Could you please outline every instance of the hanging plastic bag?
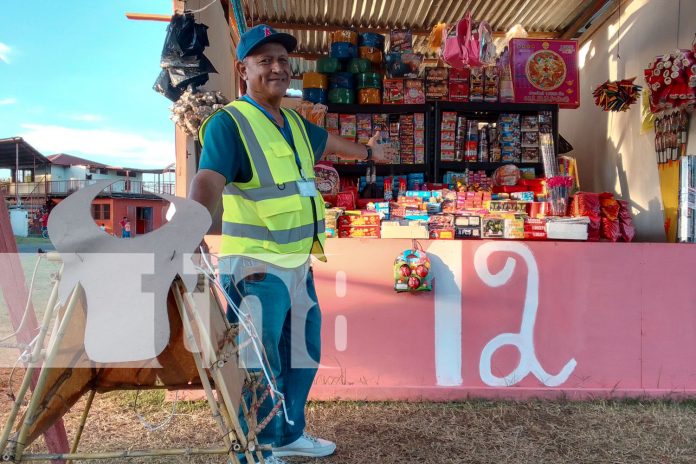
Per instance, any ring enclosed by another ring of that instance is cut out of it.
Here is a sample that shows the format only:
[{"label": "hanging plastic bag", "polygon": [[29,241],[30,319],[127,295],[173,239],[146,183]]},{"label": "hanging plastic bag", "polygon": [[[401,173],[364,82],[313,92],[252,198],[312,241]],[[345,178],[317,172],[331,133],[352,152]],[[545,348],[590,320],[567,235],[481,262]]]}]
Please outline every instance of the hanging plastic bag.
[{"label": "hanging plastic bag", "polygon": [[420,244],[414,240],[412,249],[407,249],[395,259],[394,266],[394,288],[396,292],[432,291],[433,277],[431,271],[431,264],[427,255],[423,250]]},{"label": "hanging plastic bag", "polygon": [[468,66],[476,66],[480,65],[478,58],[478,45],[475,44],[476,52],[472,53],[472,48],[468,43],[472,41],[471,30],[471,12],[468,12],[465,18],[459,20],[455,26],[451,28],[446,39],[442,53],[442,57],[445,62],[454,68],[458,69],[462,69]]},{"label": "hanging plastic bag", "polygon": [[185,90],[177,88],[173,86],[170,78],[169,73],[165,68],[160,73],[153,87],[154,90],[173,102],[175,102],[181,97]]}]

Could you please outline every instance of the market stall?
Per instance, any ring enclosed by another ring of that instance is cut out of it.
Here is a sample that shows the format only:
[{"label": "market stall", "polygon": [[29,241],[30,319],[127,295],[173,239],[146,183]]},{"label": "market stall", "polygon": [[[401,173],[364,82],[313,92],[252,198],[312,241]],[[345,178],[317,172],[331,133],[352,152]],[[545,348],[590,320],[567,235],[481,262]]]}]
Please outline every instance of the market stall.
[{"label": "market stall", "polygon": [[[617,32],[617,23],[633,34],[651,34],[658,26],[645,19],[646,1],[636,0],[559,6],[544,17],[537,2],[526,2],[524,10],[503,15],[499,1],[485,10],[466,2],[434,2],[435,6],[410,6],[408,11],[357,12],[352,20],[316,25],[311,10],[272,9],[263,2],[232,2],[230,27],[240,33],[251,24],[265,23],[296,34],[301,46],[293,61],[304,99],[292,103],[308,119],[345,138],[364,144],[379,129],[383,142],[398,146],[399,158],[391,164],[345,163],[328,154],[316,170],[318,187],[327,203],[328,263],[314,266],[324,318],[324,360],[313,393],[316,398],[407,398],[450,399],[474,396],[592,395],[693,393],[695,386],[683,364],[695,331],[689,304],[694,295],[686,276],[696,251],[682,245],[645,243],[662,225],[671,241],[694,241],[694,213],[688,195],[693,189],[693,158],[689,151],[690,115],[695,96],[694,53],[688,46],[674,52],[674,43],[659,43],[632,78],[618,59],[602,74],[590,65],[593,55],[608,58],[593,48],[593,35],[615,36],[610,55],[630,39]],[[622,144],[596,151],[618,120],[624,124],[633,147],[652,152],[652,159],[635,160]],[[601,159],[617,158],[635,169],[619,171],[618,179],[597,171]],[[628,189],[619,180],[633,174],[652,184]],[[650,79],[658,65],[670,74],[659,83]],[[690,15],[678,5],[677,23]],[[662,190],[658,196],[644,201],[645,192]],[[657,124],[643,121],[649,113],[658,115]],[[584,126],[591,138],[577,131]],[[668,204],[675,206],[661,219]]]}]

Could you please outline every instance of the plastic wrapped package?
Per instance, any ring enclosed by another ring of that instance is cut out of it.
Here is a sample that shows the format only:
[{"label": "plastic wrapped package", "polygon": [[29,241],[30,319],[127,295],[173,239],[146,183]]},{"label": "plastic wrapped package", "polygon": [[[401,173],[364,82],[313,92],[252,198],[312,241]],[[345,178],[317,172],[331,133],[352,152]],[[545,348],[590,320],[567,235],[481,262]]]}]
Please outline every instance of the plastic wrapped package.
[{"label": "plastic wrapped package", "polygon": [[329,86],[329,80],[327,75],[325,74],[314,72],[305,72],[303,75],[303,88],[308,89],[322,89],[326,90]]},{"label": "plastic wrapped package", "polygon": [[323,195],[337,195],[339,191],[340,181],[339,175],[336,169],[330,166],[321,163],[314,166],[315,178],[315,183],[319,192]]},{"label": "plastic wrapped package", "polygon": [[631,242],[635,236],[635,227],[633,223],[632,218],[630,211],[628,201],[618,200],[619,206],[620,206],[618,220],[619,218],[619,224],[621,236],[624,242]]},{"label": "plastic wrapped package", "polygon": [[599,194],[584,192],[578,192],[574,197],[571,206],[571,216],[585,216],[589,218],[590,222],[588,226],[588,241],[599,241],[600,237],[601,222],[600,209],[600,201]]}]

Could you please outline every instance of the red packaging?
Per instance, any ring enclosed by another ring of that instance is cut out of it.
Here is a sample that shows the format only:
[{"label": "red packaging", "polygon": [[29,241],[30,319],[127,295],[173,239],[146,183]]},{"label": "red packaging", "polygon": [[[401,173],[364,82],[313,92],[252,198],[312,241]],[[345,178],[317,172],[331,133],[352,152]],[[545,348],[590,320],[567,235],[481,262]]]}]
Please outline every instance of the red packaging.
[{"label": "red packaging", "polygon": [[513,80],[515,103],[558,104],[563,108],[577,108],[580,104],[577,41],[519,38],[513,38],[509,43]]},{"label": "red packaging", "polygon": [[351,210],[355,208],[355,197],[354,192],[351,191],[347,192],[339,192],[336,197],[336,207]]},{"label": "red packaging", "polygon": [[339,227],[362,226],[380,225],[380,218],[379,214],[375,213],[363,213],[360,215],[343,215],[339,217],[338,222]]},{"label": "red packaging", "polygon": [[404,79],[384,79],[383,84],[383,104],[404,104]]},{"label": "red packaging", "polygon": [[635,236],[635,229],[630,212],[628,202],[620,200],[617,200],[620,206],[619,215],[618,219],[619,219],[620,232],[623,240],[626,242],[631,242]]},{"label": "red packaging", "polygon": [[338,238],[380,238],[380,226],[355,226],[353,227],[339,227],[338,232]]},{"label": "red packaging", "polygon": [[600,201],[601,216],[604,218],[607,218],[613,221],[618,219],[620,206],[617,200],[614,199],[613,194],[606,192],[599,195]]},{"label": "red packaging", "polygon": [[615,242],[620,238],[620,229],[618,220],[612,220],[603,216],[601,219],[601,237],[610,241]]},{"label": "red packaging", "polygon": [[590,218],[590,223],[588,226],[588,241],[599,241],[600,237],[601,222],[600,217],[600,203],[599,194],[583,192],[578,192],[575,195],[571,204],[571,216],[586,216]]},{"label": "red packaging", "polygon": [[405,79],[404,100],[404,104],[425,104],[425,91],[424,82],[419,79]]},{"label": "red packaging", "polygon": [[450,82],[449,87],[450,101],[463,102],[469,102],[469,84],[455,83]]}]

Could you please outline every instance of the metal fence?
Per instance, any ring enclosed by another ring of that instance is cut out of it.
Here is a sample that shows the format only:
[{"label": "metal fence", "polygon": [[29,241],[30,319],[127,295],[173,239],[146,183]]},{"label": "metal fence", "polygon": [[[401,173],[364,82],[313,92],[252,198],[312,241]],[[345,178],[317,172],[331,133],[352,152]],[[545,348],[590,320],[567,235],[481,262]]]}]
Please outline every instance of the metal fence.
[{"label": "metal fence", "polygon": [[[88,185],[93,185],[97,181],[89,180],[67,180],[63,181],[52,181],[17,183],[4,183],[0,184],[0,190],[6,195],[25,197],[38,196],[46,196],[53,195],[58,196],[67,195],[76,191]],[[171,182],[148,182],[127,180],[125,181],[119,181],[107,187],[104,191],[107,194],[115,193],[124,194],[164,194],[175,195],[175,183]]]}]

